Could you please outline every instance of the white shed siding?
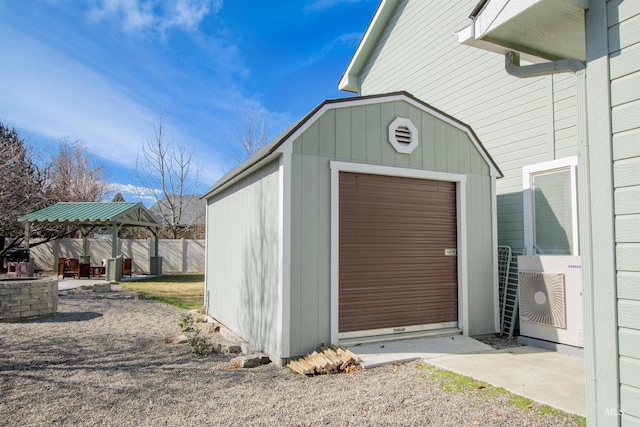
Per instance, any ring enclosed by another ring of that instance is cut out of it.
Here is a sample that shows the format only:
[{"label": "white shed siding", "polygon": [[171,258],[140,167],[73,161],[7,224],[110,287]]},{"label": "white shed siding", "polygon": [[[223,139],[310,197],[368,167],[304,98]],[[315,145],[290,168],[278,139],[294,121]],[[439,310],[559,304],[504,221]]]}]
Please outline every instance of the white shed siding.
[{"label": "white shed siding", "polygon": [[453,32],[470,24],[468,16],[477,4],[477,0],[456,1],[438,0],[429,1],[403,0],[398,6],[360,75],[360,91],[362,95],[405,90],[466,123],[472,127],[503,172],[505,177],[497,181],[499,242],[520,249],[523,245],[522,187],[521,169],[524,165],[551,160],[577,154],[575,94],[575,79],[573,75],[522,79],[510,76],[504,70],[504,58],[499,55],[459,44]]},{"label": "white shed siding", "polygon": [[278,271],[279,259],[278,245],[279,227],[279,164],[276,160],[207,200],[207,231],[206,290],[209,294],[209,313],[229,328],[269,354],[277,354]]},{"label": "white shed siding", "polygon": [[618,307],[620,398],[620,406],[623,410],[622,425],[640,425],[640,382],[638,372],[640,368],[640,97],[640,0],[623,1],[608,2],[611,93],[611,110],[613,150],[613,173],[615,206],[617,287]]}]

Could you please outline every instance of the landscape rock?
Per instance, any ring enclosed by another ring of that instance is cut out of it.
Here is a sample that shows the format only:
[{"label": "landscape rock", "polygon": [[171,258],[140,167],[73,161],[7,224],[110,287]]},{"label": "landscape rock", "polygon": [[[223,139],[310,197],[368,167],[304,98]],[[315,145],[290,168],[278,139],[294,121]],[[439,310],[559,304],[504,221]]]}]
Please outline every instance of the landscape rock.
[{"label": "landscape rock", "polygon": [[253,355],[246,355],[240,356],[233,358],[230,362],[232,368],[254,368],[261,365],[270,363],[269,357],[263,354],[255,354]]},{"label": "landscape rock", "polygon": [[196,323],[194,326],[202,332],[205,333],[211,334],[215,334],[219,332],[220,328],[220,326],[212,323]]},{"label": "landscape rock", "polygon": [[173,339],[173,343],[176,344],[180,344],[188,342],[189,338],[187,335],[182,334],[177,336]]},{"label": "landscape rock", "polygon": [[100,293],[107,293],[111,291],[111,288],[110,283],[95,283],[93,286],[93,292]]},{"label": "landscape rock", "polygon": [[241,346],[235,343],[222,339],[224,340],[218,340],[213,346],[213,351],[218,353],[222,353],[237,354],[242,352]]}]

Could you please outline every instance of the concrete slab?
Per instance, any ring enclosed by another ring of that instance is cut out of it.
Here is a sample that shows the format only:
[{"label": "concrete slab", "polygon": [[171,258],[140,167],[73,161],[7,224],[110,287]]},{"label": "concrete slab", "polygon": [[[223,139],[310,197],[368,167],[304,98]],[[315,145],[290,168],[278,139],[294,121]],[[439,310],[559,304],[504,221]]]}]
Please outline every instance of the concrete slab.
[{"label": "concrete slab", "polygon": [[94,283],[98,283],[105,284],[110,282],[98,279],[79,279],[81,280],[75,279],[70,280],[64,279],[59,279],[58,284],[58,290],[62,291],[67,290],[78,288],[79,286],[86,285],[93,285]]},{"label": "concrete slab", "polygon": [[371,343],[346,347],[360,357],[362,367],[366,369],[396,362],[403,362],[421,359],[427,360],[448,355],[474,353],[493,350],[493,348],[481,342],[467,336],[455,335],[456,336],[430,337]]},{"label": "concrete slab", "polygon": [[[80,286],[85,285],[92,285],[95,283],[111,283],[99,277],[96,278],[86,278],[76,279],[72,278],[70,279],[64,278],[66,279],[59,278],[58,283],[58,290],[67,290],[74,289]],[[130,277],[122,277],[120,282],[126,282],[133,281],[150,278],[157,277],[153,275],[134,275]]]},{"label": "concrete slab", "polygon": [[497,350],[472,338],[463,336],[452,336],[381,342],[362,345],[349,346],[350,350],[360,357],[364,367],[369,368],[388,363],[409,361],[421,359],[440,368],[452,371],[505,389],[516,394],[567,412],[584,416],[586,412],[585,393],[584,362],[581,357],[546,350],[528,346]]},{"label": "concrete slab", "polygon": [[506,350],[497,350],[486,353],[443,356],[429,361],[435,366],[468,376],[506,389],[514,393],[567,412],[586,416],[584,363],[583,358],[528,346],[524,346]]}]

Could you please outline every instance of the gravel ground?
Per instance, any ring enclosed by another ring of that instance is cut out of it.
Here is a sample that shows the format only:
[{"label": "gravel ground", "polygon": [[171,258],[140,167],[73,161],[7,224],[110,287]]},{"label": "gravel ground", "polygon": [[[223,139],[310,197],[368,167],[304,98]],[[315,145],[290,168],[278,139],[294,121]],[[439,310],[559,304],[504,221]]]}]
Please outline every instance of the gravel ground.
[{"label": "gravel ground", "polygon": [[133,294],[115,287],[116,291],[103,295],[85,291],[60,297],[57,315],[49,319],[20,323],[0,323],[0,426],[79,425],[148,426],[234,425],[295,426],[319,425],[342,426],[425,426],[551,426],[574,425],[572,417],[540,415],[536,407],[519,409],[509,402],[509,396],[490,387],[460,392],[446,392],[432,373],[414,363],[382,367],[354,373],[306,378],[274,365],[266,365],[258,368],[233,370],[229,368],[230,355],[213,355],[198,359],[192,358],[187,344],[164,344],[165,337],[178,334],[177,320],[181,310],[165,304],[136,299]]},{"label": "gravel ground", "polygon": [[496,335],[486,335],[482,336],[478,336],[474,338],[498,350],[502,349],[513,348],[522,346],[523,345],[518,343],[516,337],[508,337]]}]

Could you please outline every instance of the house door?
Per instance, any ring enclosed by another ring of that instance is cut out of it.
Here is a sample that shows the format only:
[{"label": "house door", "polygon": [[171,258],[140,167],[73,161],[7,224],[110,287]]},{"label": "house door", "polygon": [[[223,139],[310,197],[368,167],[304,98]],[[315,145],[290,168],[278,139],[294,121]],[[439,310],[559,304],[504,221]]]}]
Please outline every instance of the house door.
[{"label": "house door", "polygon": [[456,184],[452,182],[356,173],[339,172],[339,286],[338,329],[340,337],[375,335],[429,329],[457,327],[458,313],[457,238]]}]

